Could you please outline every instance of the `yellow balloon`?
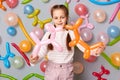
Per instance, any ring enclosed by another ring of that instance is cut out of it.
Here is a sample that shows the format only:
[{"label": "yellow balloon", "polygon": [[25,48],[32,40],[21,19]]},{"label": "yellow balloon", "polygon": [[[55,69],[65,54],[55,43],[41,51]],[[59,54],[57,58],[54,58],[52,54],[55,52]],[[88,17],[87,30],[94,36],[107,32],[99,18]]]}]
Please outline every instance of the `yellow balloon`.
[{"label": "yellow balloon", "polygon": [[30,51],[32,47],[30,42],[28,40],[25,40],[21,41],[19,45],[20,49],[24,52],[29,52]]},{"label": "yellow balloon", "polygon": [[120,66],[120,53],[118,52],[111,54],[111,61],[114,65],[119,66]]}]

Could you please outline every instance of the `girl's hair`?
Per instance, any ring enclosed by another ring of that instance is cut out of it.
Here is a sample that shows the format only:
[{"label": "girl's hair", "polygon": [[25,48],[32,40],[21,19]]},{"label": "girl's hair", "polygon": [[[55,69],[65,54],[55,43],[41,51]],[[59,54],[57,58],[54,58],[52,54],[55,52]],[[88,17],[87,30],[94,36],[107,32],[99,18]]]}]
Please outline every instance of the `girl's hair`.
[{"label": "girl's hair", "polygon": [[[54,5],[51,9],[51,15],[53,18],[53,11],[57,9],[62,9],[64,12],[68,20],[69,12],[66,6],[65,8],[65,5],[61,5],[63,4],[59,5]],[[69,47],[69,43],[71,40],[70,36],[71,35],[67,34],[66,45],[68,50],[71,50],[71,47]],[[48,50],[53,50],[53,45],[52,44],[48,44]],[[66,23],[67,25],[67,22]],[[50,39],[50,36],[49,37]]]},{"label": "girl's hair", "polygon": [[53,11],[57,9],[62,9],[64,12],[68,20],[69,14],[69,12],[66,6],[62,4],[60,5],[54,5],[51,9],[51,15],[53,18]]}]

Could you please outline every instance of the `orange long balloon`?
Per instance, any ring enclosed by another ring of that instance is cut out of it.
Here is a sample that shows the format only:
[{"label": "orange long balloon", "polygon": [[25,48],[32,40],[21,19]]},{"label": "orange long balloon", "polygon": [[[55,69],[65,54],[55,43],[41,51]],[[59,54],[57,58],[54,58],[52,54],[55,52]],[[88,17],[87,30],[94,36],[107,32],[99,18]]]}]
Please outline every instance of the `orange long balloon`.
[{"label": "orange long balloon", "polygon": [[82,17],[81,19],[80,17],[73,26],[69,25],[66,25],[65,28],[68,29],[73,30],[75,38],[75,39],[70,42],[69,45],[71,47],[75,46],[75,45],[79,44],[85,48],[84,55],[82,56],[86,59],[88,59],[90,56],[90,50],[92,50],[96,48],[98,48],[102,46],[103,46],[105,45],[101,42],[95,44],[91,46],[90,46],[82,40],[80,39],[80,35],[78,31],[78,29],[82,23],[83,21]]}]

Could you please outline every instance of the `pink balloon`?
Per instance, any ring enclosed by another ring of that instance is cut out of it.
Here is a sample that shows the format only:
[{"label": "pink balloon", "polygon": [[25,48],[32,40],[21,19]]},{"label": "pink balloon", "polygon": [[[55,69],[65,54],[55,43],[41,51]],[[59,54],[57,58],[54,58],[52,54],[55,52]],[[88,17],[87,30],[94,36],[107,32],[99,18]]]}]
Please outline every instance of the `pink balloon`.
[{"label": "pink balloon", "polygon": [[84,28],[80,30],[80,35],[83,41],[84,41],[88,42],[92,40],[93,36],[93,35],[90,29],[86,28]]},{"label": "pink balloon", "polygon": [[99,32],[97,39],[99,42],[104,42],[102,43],[107,44],[109,41],[109,36],[106,34],[108,33],[102,32],[100,34]]},{"label": "pink balloon", "polygon": [[43,37],[44,33],[44,32],[41,28],[35,27],[33,27],[35,28],[31,31],[34,32],[36,36],[40,39]]},{"label": "pink balloon", "polygon": [[17,6],[18,2],[18,0],[6,0],[6,2],[10,9],[11,8],[15,8]]},{"label": "pink balloon", "polygon": [[87,7],[83,4],[78,4],[74,7],[76,8],[74,9],[77,15],[81,16],[85,16],[88,12],[88,11]]},{"label": "pink balloon", "polygon": [[17,25],[18,21],[18,16],[14,13],[11,12],[11,13],[6,14],[5,17],[5,21],[9,26],[13,26]]}]

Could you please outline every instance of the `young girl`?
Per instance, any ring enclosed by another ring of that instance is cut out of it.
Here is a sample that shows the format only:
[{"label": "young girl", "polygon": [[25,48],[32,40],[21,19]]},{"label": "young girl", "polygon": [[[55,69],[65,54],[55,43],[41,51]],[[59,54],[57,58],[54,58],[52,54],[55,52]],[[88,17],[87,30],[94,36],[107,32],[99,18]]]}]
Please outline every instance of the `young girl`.
[{"label": "young girl", "polygon": [[[63,27],[67,24],[69,14],[68,9],[63,5],[54,5],[51,9],[51,13],[52,19],[54,23],[54,25],[57,29],[58,26],[62,26],[62,30],[57,32],[56,31],[55,41],[56,41],[62,46],[63,50],[62,52],[59,51],[53,48],[55,47],[51,44],[46,45],[42,46],[39,52],[38,56],[34,57],[33,56],[32,54],[30,57],[30,62],[34,64],[38,62],[38,60],[46,56],[47,53],[48,61],[45,73],[45,80],[73,80],[73,69],[72,60],[73,62],[74,49],[73,47],[69,47],[69,43],[71,40],[70,35],[69,35],[67,30]],[[50,38],[50,34],[48,33],[46,33],[41,41],[46,40]]]}]

